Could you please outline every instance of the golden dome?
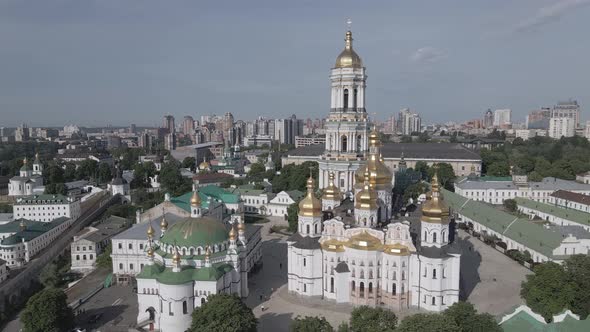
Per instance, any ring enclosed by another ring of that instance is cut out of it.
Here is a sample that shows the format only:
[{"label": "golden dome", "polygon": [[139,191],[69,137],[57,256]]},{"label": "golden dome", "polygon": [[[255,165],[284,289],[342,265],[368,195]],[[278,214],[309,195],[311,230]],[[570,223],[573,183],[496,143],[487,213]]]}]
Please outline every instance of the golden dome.
[{"label": "golden dome", "polygon": [[199,170],[206,170],[210,168],[210,164],[207,162],[205,158],[202,160],[204,161],[199,164]]},{"label": "golden dome", "polygon": [[230,231],[229,233],[229,237],[230,241],[235,241],[236,237],[236,232],[234,227],[232,226]]},{"label": "golden dome", "polygon": [[162,219],[160,223],[160,226],[162,230],[166,230],[168,226],[168,223],[165,217],[165,212],[163,211],[162,215]]},{"label": "golden dome", "polygon": [[149,239],[150,237],[150,239],[154,236],[155,232],[155,231],[152,226],[151,222],[150,221],[147,231],[147,235]]},{"label": "golden dome", "polygon": [[311,175],[307,182],[307,193],[305,197],[300,201],[299,206],[299,215],[309,217],[317,217],[322,216],[322,205],[320,200],[314,196],[314,181]]},{"label": "golden dome", "polygon": [[336,60],[335,68],[362,68],[363,66],[362,61],[359,55],[353,50],[352,43],[353,40],[351,31],[347,31],[345,41],[345,48],[339,55]]},{"label": "golden dome", "polygon": [[210,259],[211,251],[210,246],[207,246],[205,254],[205,259],[208,260]]},{"label": "golden dome", "polygon": [[334,179],[335,177],[333,172],[329,172],[329,182],[328,187],[325,188],[322,197],[322,199],[340,201],[342,196],[341,195],[340,190],[336,185],[335,187]]},{"label": "golden dome", "polygon": [[360,250],[368,250],[373,251],[381,249],[383,245],[380,239],[370,234],[365,230],[358,234],[351,236],[349,240],[346,244],[346,246],[352,248]]},{"label": "golden dome", "polygon": [[337,252],[343,252],[345,243],[336,239],[328,239],[320,244],[322,248],[323,249],[328,251]]},{"label": "golden dome", "polygon": [[376,189],[382,189],[385,187],[391,186],[393,175],[389,168],[383,163],[380,152],[380,140],[378,132],[374,128],[368,136],[369,141],[370,154],[365,164],[356,171],[355,177],[357,188],[361,187],[364,181],[364,175],[368,170],[369,174],[369,184]]},{"label": "golden dome", "polygon": [[150,246],[147,251],[147,256],[151,258],[154,257],[154,251],[152,247]]},{"label": "golden dome", "polygon": [[179,264],[181,258],[179,253],[177,247],[175,247],[175,251],[172,257],[172,263],[175,265]]},{"label": "golden dome", "polygon": [[238,231],[244,231],[246,227],[245,228],[245,223],[241,222],[243,223],[238,223],[237,227]]},{"label": "golden dome", "polygon": [[402,244],[398,243],[384,245],[383,250],[384,253],[392,255],[405,256],[410,254],[408,247]]},{"label": "golden dome", "polygon": [[362,190],[358,192],[355,196],[355,208],[357,209],[372,210],[377,209],[377,196],[375,190],[370,187],[369,182],[369,172],[365,172],[365,177],[364,186]]},{"label": "golden dome", "polygon": [[426,201],[423,205],[422,210],[422,216],[421,220],[425,222],[434,223],[448,223],[449,212],[449,208],[444,202],[442,197],[440,196],[438,178],[436,171],[431,182],[431,198]]},{"label": "golden dome", "polygon": [[200,195],[199,195],[197,190],[194,190],[190,200],[190,205],[193,206],[200,206],[201,204],[201,200]]}]

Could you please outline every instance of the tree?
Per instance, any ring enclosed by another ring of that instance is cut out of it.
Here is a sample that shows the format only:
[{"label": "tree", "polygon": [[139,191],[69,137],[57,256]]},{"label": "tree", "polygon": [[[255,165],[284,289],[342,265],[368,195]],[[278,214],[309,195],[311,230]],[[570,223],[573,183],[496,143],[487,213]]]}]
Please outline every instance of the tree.
[{"label": "tree", "polygon": [[112,250],[112,245],[110,241],[109,243],[105,249],[101,254],[96,257],[96,266],[102,268],[107,268],[112,271],[112,260],[111,256]]},{"label": "tree", "polygon": [[180,172],[180,164],[175,161],[171,161],[164,164],[161,169],[160,174],[160,181],[162,188],[176,196],[178,196],[191,190],[192,188],[192,180],[185,178],[183,178]]},{"label": "tree", "polygon": [[302,318],[298,315],[292,322],[290,327],[290,331],[295,332],[331,332],[335,330],[333,328],[330,324],[324,317],[314,317],[306,316]]},{"label": "tree", "polygon": [[544,179],[543,178],[540,173],[539,173],[536,171],[532,171],[528,176],[528,180],[534,182],[540,182]]},{"label": "tree", "polygon": [[407,187],[405,191],[404,190],[403,198],[404,202],[407,202],[411,198],[415,200],[416,199],[422,194],[426,193],[428,190],[428,186],[426,183],[422,182],[418,182]]},{"label": "tree", "polygon": [[567,275],[562,265],[552,262],[548,262],[539,265],[534,268],[534,274],[526,276],[526,281],[523,282],[521,288],[521,296],[529,307],[535,312],[543,316],[547,322],[550,322],[553,316],[561,311],[571,303],[574,297],[572,285],[566,281],[568,281]]},{"label": "tree", "polygon": [[248,172],[248,176],[251,181],[257,182],[262,181],[266,174],[266,170],[264,165],[262,163],[258,162],[250,165],[250,171]]},{"label": "tree", "polygon": [[190,157],[185,157],[182,163],[182,167],[190,169],[191,171],[195,171],[196,169],[196,161],[195,157],[192,157],[188,156]]},{"label": "tree", "polygon": [[298,228],[298,220],[299,206],[298,202],[295,202],[288,207],[287,211],[289,228],[287,229],[291,232],[296,232]]},{"label": "tree", "polygon": [[50,183],[45,186],[44,193],[47,194],[56,194],[67,195],[67,188],[65,184],[63,183]]},{"label": "tree", "polygon": [[403,319],[398,327],[395,331],[398,332],[414,332],[418,331],[441,332],[461,332],[461,329],[457,325],[452,318],[446,316],[441,314],[424,314],[420,313],[409,316]]},{"label": "tree", "polygon": [[503,205],[507,211],[512,212],[516,212],[517,210],[517,202],[513,199],[507,199],[503,201]]},{"label": "tree", "polygon": [[430,179],[433,176],[435,171],[437,172],[439,181],[442,186],[447,190],[454,191],[454,182],[456,178],[453,168],[450,164],[446,163],[437,163],[436,166],[429,169],[428,172]]},{"label": "tree", "polygon": [[45,177],[47,180],[47,184],[50,184],[61,183],[65,182],[64,173],[63,169],[56,164],[52,162],[45,170]]},{"label": "tree", "polygon": [[579,315],[584,320],[590,312],[590,292],[588,291],[590,288],[590,256],[579,254],[570,257],[566,260],[564,265],[568,281],[571,284],[574,294],[569,307],[574,313]]},{"label": "tree", "polygon": [[347,322],[342,322],[338,327],[337,331],[340,332],[350,332],[350,330],[349,326]]},{"label": "tree", "polygon": [[494,319],[494,317],[486,313],[478,314],[476,310],[470,302],[455,302],[451,307],[444,311],[444,315],[452,319],[462,332],[478,332],[482,331],[491,332],[501,332],[502,330]]},{"label": "tree", "polygon": [[421,175],[421,179],[425,180],[429,180],[428,176],[430,167],[429,167],[427,163],[423,161],[416,162],[414,169],[416,169],[414,170],[420,172]]},{"label": "tree", "polygon": [[54,332],[67,331],[73,327],[74,317],[73,313],[67,302],[67,297],[63,291],[55,288],[46,288],[29,299],[21,316],[21,320],[24,326],[25,331],[30,332]]},{"label": "tree", "polygon": [[374,308],[367,306],[361,306],[353,309],[350,320],[350,330],[353,332],[382,332],[380,331],[390,332],[394,332],[398,320],[396,315],[391,311],[381,308]]},{"label": "tree", "polygon": [[58,287],[62,280],[63,275],[60,273],[59,268],[56,263],[50,263],[43,268],[39,276],[39,281],[46,287]]},{"label": "tree", "polygon": [[422,132],[418,134],[418,137],[417,142],[422,143],[428,142],[430,139],[430,138],[427,132]]},{"label": "tree", "polygon": [[72,181],[76,179],[76,166],[74,163],[68,162],[65,165],[64,172],[63,176],[65,181]]},{"label": "tree", "polygon": [[407,135],[403,135],[405,136],[402,136],[400,141],[402,142],[400,143],[412,143],[412,137]]},{"label": "tree", "polygon": [[108,164],[103,162],[98,165],[98,183],[105,184],[112,180],[113,176],[112,173],[111,168]]},{"label": "tree", "polygon": [[500,161],[492,164],[487,167],[487,170],[486,175],[491,176],[509,176],[510,174],[510,167],[508,163],[508,161]]},{"label": "tree", "polygon": [[207,302],[193,312],[192,317],[192,323],[189,331],[196,332],[256,332],[257,328],[257,320],[251,309],[244,304],[236,295],[232,295],[220,293],[208,297]]},{"label": "tree", "polygon": [[91,159],[86,159],[81,162],[76,170],[76,179],[79,180],[83,179],[87,179],[87,180],[96,176],[96,171],[97,173],[98,166],[96,161]]}]

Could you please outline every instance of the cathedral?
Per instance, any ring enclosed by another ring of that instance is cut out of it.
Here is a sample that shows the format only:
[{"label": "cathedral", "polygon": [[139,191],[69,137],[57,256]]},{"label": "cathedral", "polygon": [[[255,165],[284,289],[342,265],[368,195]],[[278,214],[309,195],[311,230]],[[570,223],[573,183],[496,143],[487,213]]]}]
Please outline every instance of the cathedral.
[{"label": "cathedral", "polygon": [[437,174],[433,176],[427,201],[414,213],[420,218],[392,220],[393,173],[383,164],[380,150],[381,144],[378,132],[370,127],[364,106],[366,74],[361,60],[352,47],[352,32],[347,30],[344,51],[340,54],[332,71],[332,106],[326,125],[326,149],[319,161],[319,188],[323,190],[321,198],[315,197],[315,182],[311,176],[307,182],[307,195],[299,202],[298,232],[288,239],[288,290],[301,296],[320,297],[326,300],[355,305],[381,306],[396,310],[418,307],[429,311],[440,312],[459,300],[460,250],[454,240],[455,231],[450,219],[449,209],[440,193]]}]

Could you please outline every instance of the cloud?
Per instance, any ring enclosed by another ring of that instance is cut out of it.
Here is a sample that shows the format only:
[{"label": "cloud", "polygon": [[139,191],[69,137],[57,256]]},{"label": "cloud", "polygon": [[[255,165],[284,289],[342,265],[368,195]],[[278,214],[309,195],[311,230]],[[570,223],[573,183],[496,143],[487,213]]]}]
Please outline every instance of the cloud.
[{"label": "cloud", "polygon": [[539,8],[533,17],[524,20],[517,25],[515,31],[524,31],[536,28],[537,27],[557,20],[561,17],[569,12],[586,5],[590,5],[590,0],[558,0],[550,5]]},{"label": "cloud", "polygon": [[441,50],[430,46],[426,46],[418,49],[410,56],[410,61],[417,63],[433,63],[438,61],[444,57],[445,53]]}]

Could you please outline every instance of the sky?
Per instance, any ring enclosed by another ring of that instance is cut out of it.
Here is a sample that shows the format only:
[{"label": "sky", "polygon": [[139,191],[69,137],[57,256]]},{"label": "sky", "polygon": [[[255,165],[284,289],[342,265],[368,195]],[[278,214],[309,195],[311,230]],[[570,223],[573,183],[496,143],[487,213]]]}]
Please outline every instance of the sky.
[{"label": "sky", "polygon": [[352,20],[354,47],[368,71],[366,110],[382,121],[406,106],[421,114],[424,123],[459,121],[482,117],[486,109],[512,108],[514,121],[524,121],[524,116],[531,110],[554,105],[558,100],[577,99],[582,106],[582,119],[590,97],[590,41],[590,0],[365,0],[284,1],[280,0],[217,1],[135,0],[0,0],[0,126],[8,127],[26,123],[30,126],[60,126],[71,123],[86,126],[160,125],[164,114],[173,114],[179,122],[185,114],[197,119],[202,115],[232,112],[235,118],[247,120],[262,116],[273,118],[295,115],[299,118],[317,118],[326,116],[330,108],[329,75],[337,56],[343,48],[347,17]]}]

